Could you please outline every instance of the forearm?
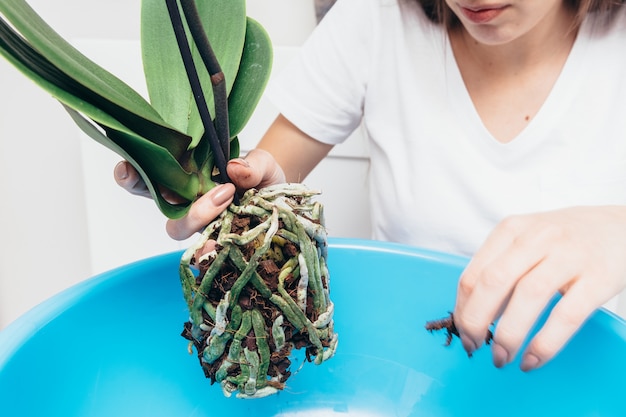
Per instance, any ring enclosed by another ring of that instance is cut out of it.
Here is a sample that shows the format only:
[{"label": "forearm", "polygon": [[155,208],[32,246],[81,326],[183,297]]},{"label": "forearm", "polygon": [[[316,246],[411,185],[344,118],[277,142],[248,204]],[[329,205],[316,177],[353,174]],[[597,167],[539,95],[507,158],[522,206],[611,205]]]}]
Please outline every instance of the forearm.
[{"label": "forearm", "polygon": [[280,114],[270,127],[256,147],[270,152],[284,172],[287,182],[301,182],[329,152],[333,146],[318,141],[309,136],[290,122]]}]

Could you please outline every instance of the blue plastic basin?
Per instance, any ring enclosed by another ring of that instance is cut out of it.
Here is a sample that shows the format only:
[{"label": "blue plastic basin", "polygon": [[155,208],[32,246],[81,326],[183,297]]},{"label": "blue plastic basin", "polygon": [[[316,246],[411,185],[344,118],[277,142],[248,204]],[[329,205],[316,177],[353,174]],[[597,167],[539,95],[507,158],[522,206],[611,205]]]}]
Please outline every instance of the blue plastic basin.
[{"label": "blue plastic basin", "polygon": [[0,416],[82,416],[281,416],[285,417],[358,416],[626,416],[625,388],[626,374],[626,326],[622,320],[603,310],[597,311],[563,351],[549,365],[528,374],[518,370],[519,361],[501,370],[492,367],[489,349],[481,349],[469,360],[458,340],[444,348],[445,335],[424,331],[425,321],[445,316],[453,306],[458,276],[467,260],[399,245],[358,240],[333,239],[329,255],[332,297],[336,305],[335,322],[340,338],[337,356],[319,366],[307,363],[289,379],[286,391],[257,401],[224,397],[218,385],[210,386],[195,357],[187,352],[187,341],[179,336],[187,316],[178,281],[179,253],[165,254],[116,269],[80,284],[52,298],[17,320],[0,334]]}]

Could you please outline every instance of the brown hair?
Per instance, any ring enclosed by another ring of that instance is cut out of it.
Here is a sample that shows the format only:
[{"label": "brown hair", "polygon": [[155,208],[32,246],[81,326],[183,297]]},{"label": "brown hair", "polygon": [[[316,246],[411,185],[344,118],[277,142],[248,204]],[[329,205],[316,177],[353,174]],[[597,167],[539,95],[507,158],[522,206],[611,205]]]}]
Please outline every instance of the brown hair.
[{"label": "brown hair", "polygon": [[[411,0],[420,4],[427,16],[434,22],[444,24],[450,28],[460,23],[454,14],[449,8],[444,0]],[[562,0],[576,12],[577,19],[575,23],[580,23],[589,12],[598,11],[608,11],[625,4],[626,0]]]}]

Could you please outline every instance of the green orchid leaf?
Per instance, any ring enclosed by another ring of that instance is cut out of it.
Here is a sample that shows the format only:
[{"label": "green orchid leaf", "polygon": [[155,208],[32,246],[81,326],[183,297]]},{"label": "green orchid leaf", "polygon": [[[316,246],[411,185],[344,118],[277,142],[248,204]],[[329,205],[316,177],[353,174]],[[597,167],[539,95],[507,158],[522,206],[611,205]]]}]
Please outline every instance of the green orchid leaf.
[{"label": "green orchid leaf", "polygon": [[[160,210],[166,217],[174,219],[184,216],[187,212],[191,204],[191,200],[188,204],[175,205],[166,201],[158,190],[158,183],[152,175],[150,171],[154,171],[154,169],[144,169],[146,163],[135,159],[131,153],[127,152],[124,145],[120,146],[106,135],[96,126],[92,122],[70,107],[64,106],[74,121],[81,129],[86,134],[99,143],[112,150],[131,163],[139,173],[146,184],[150,192],[152,197]],[[155,168],[154,164],[148,164],[148,168]],[[141,153],[139,158],[144,159],[146,156]],[[110,137],[116,135],[109,132]]]},{"label": "green orchid leaf", "polygon": [[110,101],[124,108],[140,115],[144,118],[158,124],[162,124],[163,120],[156,110],[139,94],[122,81],[92,61],[73,47],[56,32],[23,0],[5,0],[0,3],[0,11],[32,47],[45,57],[55,66],[59,68],[83,85],[88,87]]},{"label": "green orchid leaf", "polygon": [[[167,150],[131,133],[116,130],[103,126],[98,126],[102,129],[97,129],[97,135],[88,134],[99,143],[117,153],[124,158],[129,157],[139,165],[140,170],[145,172],[154,182],[175,191],[183,197],[192,201],[197,197],[199,180],[196,175],[183,169]],[[90,121],[83,117],[88,122]]]},{"label": "green orchid leaf", "polygon": [[[110,132],[117,132],[118,136],[131,138],[130,143],[120,143],[127,149],[140,156],[145,155],[146,161],[144,165],[150,167],[149,171],[154,171],[154,176],[157,181],[161,181],[165,186],[190,199],[196,196],[197,192],[190,181],[189,174],[183,169],[176,158],[166,149],[146,139],[139,137],[112,118],[98,109],[76,98],[57,88],[34,74],[29,74],[30,78],[34,79],[43,89],[51,92],[67,108],[82,110],[93,116],[93,120],[102,120],[97,123]],[[124,157],[128,155],[110,138],[104,137],[100,131],[94,139]]]},{"label": "green orchid leaf", "polygon": [[263,27],[253,19],[247,17],[247,25],[243,55],[234,85],[228,99],[230,133],[232,138],[240,133],[251,117],[260,99],[269,79],[272,66],[273,56],[271,40]]},{"label": "green orchid leaf", "polygon": [[196,199],[198,192],[198,179],[196,174],[186,171],[170,153],[166,149],[152,143],[143,138],[133,134],[104,127],[107,137],[121,148],[134,159],[150,177],[154,181],[179,194],[185,198],[191,200]]},{"label": "green orchid leaf", "polygon": [[[116,130],[132,132],[123,124],[103,110],[114,105],[105,101],[100,97],[96,97],[89,91],[84,89],[73,80],[61,72],[25,44],[17,45],[21,48],[17,52],[11,43],[5,35],[3,22],[0,18],[0,53],[19,70],[50,94],[64,104],[81,112],[100,124],[107,126]],[[179,144],[188,139],[184,135],[161,127],[157,139],[174,136]],[[183,153],[185,148],[178,152]]]},{"label": "green orchid leaf", "polygon": [[[166,5],[163,0],[142,0],[141,35],[143,65],[151,103],[170,125],[194,138],[190,147],[197,147],[204,130],[191,90],[172,27]],[[207,34],[224,74],[228,93],[234,84],[242,54],[246,30],[245,0],[206,0],[197,2],[197,7]],[[191,45],[195,61],[209,109],[213,110],[213,97],[210,79],[195,46]]]},{"label": "green orchid leaf", "polygon": [[[58,66],[44,55],[37,50],[24,38],[15,32],[4,20],[0,19],[0,53],[22,72],[63,103],[84,113],[98,122],[119,130],[121,125],[136,132],[142,136],[149,138],[170,150],[177,157],[184,155],[190,141],[189,137],[170,128],[159,118],[145,118],[133,111],[133,106],[129,103],[131,110],[121,106],[118,102],[113,101],[81,83],[75,74],[80,73],[87,76],[94,69],[99,77],[104,70],[95,64],[93,68],[78,70],[72,65],[66,62]],[[136,94],[131,88],[122,83],[124,89],[130,96]],[[72,49],[75,57],[82,56],[78,51]],[[140,101],[148,106],[150,105],[137,94]],[[0,8],[6,7],[6,3],[1,3]],[[91,77],[81,77],[86,80]],[[156,114],[152,108],[151,113]]]},{"label": "green orchid leaf", "polygon": [[[81,54],[46,24],[24,0],[0,0],[0,54],[43,89],[61,102],[77,125],[90,137],[129,161],[141,175],[159,209],[169,218],[178,218],[184,215],[193,201],[213,187],[214,160],[178,48],[165,3],[158,0],[142,0],[142,54],[146,79],[154,106],[119,79]],[[245,16],[245,0],[205,0],[196,5],[226,81],[231,138],[230,159],[239,155],[239,142],[236,136],[249,119],[260,98],[270,73],[272,57],[271,44],[268,35],[259,24]],[[196,47],[192,44],[193,58],[202,81],[202,90],[208,101],[207,106],[214,111],[211,80]],[[159,191],[166,187],[189,201],[175,206],[164,199]]]},{"label": "green orchid leaf", "polygon": [[237,158],[240,154],[240,144],[239,140],[237,136],[236,136],[231,139],[230,144],[230,159]]}]

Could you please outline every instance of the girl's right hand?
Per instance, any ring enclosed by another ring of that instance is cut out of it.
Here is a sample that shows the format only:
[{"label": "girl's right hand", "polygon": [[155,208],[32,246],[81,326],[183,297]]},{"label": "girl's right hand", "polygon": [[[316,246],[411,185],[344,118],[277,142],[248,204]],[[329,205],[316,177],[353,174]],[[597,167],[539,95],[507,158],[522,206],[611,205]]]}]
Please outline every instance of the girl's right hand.
[{"label": "girl's right hand", "polygon": [[[252,149],[245,158],[237,158],[229,161],[227,168],[228,174],[233,183],[219,184],[194,202],[189,211],[184,217],[175,220],[169,219],[166,225],[166,231],[171,238],[178,240],[184,240],[200,230],[212,221],[230,205],[237,191],[242,192],[251,188],[260,188],[271,185],[285,182],[285,176],[282,169],[269,152],[261,149]],[[122,161],[114,168],[114,176],[117,184],[132,194],[150,198],[150,194],[144,182],[136,170],[126,161]],[[178,203],[182,202],[180,197],[168,190],[162,190],[163,197],[171,203]]]}]

